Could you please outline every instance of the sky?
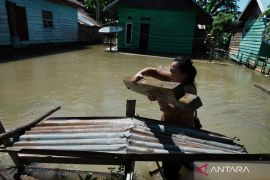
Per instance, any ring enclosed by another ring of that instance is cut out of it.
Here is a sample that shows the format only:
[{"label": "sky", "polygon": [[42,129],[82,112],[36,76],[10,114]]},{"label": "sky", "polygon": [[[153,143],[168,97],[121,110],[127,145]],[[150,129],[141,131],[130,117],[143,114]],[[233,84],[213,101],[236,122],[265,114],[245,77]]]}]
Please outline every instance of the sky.
[{"label": "sky", "polygon": [[241,11],[241,13],[246,6],[249,1],[250,0],[240,0],[239,2],[238,0],[239,11]]}]

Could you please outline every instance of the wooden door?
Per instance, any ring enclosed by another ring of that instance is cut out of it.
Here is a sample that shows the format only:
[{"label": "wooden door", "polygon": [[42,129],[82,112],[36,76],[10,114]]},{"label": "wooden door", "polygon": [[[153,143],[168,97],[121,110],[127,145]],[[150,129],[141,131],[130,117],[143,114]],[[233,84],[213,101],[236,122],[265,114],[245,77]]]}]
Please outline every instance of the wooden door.
[{"label": "wooden door", "polygon": [[18,34],[21,41],[24,41],[29,40],[28,27],[27,22],[27,18],[26,11],[25,7],[20,6],[16,6],[15,10],[16,16],[16,22]]},{"label": "wooden door", "polygon": [[143,50],[148,50],[149,33],[150,25],[150,24],[141,24],[140,29],[140,35],[139,48]]},{"label": "wooden door", "polygon": [[9,29],[11,37],[16,37],[17,35],[16,19],[15,8],[16,8],[16,4],[12,2],[8,1],[6,1],[6,7],[8,19]]}]

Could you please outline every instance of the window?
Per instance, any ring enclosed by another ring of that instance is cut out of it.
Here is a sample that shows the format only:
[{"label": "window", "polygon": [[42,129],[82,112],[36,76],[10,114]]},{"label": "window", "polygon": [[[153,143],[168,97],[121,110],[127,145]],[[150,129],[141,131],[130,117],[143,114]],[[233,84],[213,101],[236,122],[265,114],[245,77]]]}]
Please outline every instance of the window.
[{"label": "window", "polygon": [[151,20],[151,18],[143,17],[141,17],[141,20]]},{"label": "window", "polygon": [[52,11],[50,11],[42,10],[43,25],[44,28],[53,28],[53,15]]},{"label": "window", "polygon": [[125,40],[126,44],[131,44],[132,42],[132,24],[131,23],[127,23],[126,26],[126,36]]}]

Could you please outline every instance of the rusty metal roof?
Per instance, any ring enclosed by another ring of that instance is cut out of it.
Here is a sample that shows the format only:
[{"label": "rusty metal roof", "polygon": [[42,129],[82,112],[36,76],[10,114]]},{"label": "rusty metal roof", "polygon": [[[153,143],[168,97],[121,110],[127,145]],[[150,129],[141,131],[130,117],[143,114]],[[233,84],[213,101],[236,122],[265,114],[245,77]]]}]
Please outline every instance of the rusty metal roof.
[{"label": "rusty metal roof", "polygon": [[19,140],[14,143],[11,147],[7,147],[10,151],[29,150],[65,150],[72,151],[95,152],[105,153],[126,154],[188,154],[199,153],[222,154],[246,154],[245,147],[234,142],[236,138],[230,138],[226,136],[206,131],[164,123],[159,121],[138,117],[131,118],[125,117],[114,118],[104,117],[93,118],[81,117],[56,117],[44,120],[19,137]]}]

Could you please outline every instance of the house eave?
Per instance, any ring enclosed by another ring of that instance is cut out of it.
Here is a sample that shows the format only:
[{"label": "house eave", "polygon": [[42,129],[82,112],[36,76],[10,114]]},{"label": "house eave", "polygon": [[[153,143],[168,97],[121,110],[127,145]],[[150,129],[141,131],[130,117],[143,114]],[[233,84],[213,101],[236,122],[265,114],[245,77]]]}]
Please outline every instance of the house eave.
[{"label": "house eave", "polygon": [[[191,6],[193,6],[198,12],[198,23],[201,24],[211,24],[212,22],[212,18],[210,14],[208,13],[201,7],[195,2],[193,0],[189,0]],[[103,11],[110,11],[114,12],[119,7],[120,3],[124,2],[126,0],[116,0],[114,1],[103,9]],[[172,8],[165,8],[163,9],[180,10],[180,8],[174,7]],[[144,6],[140,7],[138,4],[138,8],[144,8],[142,7]],[[149,8],[148,6],[147,8]]]}]

